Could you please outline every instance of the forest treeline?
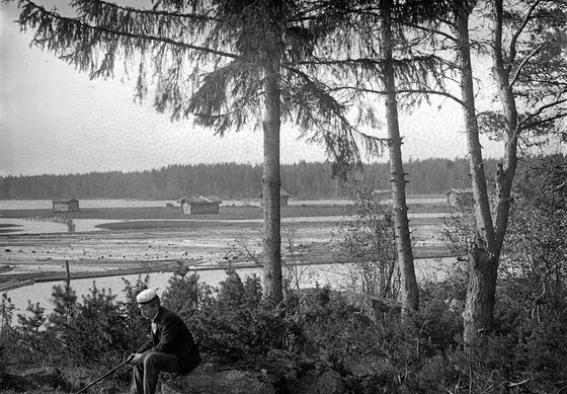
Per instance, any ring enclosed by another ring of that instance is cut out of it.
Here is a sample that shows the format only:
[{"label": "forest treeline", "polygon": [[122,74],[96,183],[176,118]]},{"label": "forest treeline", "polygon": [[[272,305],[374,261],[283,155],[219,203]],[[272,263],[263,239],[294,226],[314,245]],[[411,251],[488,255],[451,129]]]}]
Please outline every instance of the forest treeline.
[{"label": "forest treeline", "polygon": [[[215,164],[172,165],[158,169],[135,172],[94,172],[82,174],[22,176],[0,177],[0,199],[48,199],[71,198],[83,199],[90,198],[175,200],[183,196],[206,195],[214,195],[224,199],[243,199],[258,198],[261,190],[262,166],[258,165],[230,163],[219,163]],[[302,162],[281,166],[282,180],[282,187],[294,197],[300,199],[346,198],[351,196],[353,180],[363,182],[373,189],[390,189],[390,172],[388,163],[375,163],[363,165],[362,169],[351,175],[351,181],[344,181],[332,176],[332,163]],[[407,187],[408,194],[434,194],[443,193],[453,187],[470,187],[468,163],[466,159],[450,159],[433,158],[424,160],[411,160],[403,166],[408,175],[409,183]],[[495,161],[489,159],[486,163],[487,172],[496,167]]]}]

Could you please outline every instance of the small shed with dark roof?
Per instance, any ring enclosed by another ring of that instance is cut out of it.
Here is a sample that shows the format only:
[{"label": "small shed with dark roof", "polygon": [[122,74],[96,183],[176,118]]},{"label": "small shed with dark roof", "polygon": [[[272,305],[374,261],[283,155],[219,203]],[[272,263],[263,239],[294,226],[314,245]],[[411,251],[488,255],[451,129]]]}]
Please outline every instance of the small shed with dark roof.
[{"label": "small shed with dark roof", "polygon": [[52,200],[52,209],[54,213],[77,212],[81,211],[80,210],[79,206],[79,202],[77,199],[73,199],[65,200],[59,199],[57,200]]},{"label": "small shed with dark roof", "polygon": [[467,189],[459,188],[452,188],[446,193],[447,197],[447,203],[451,206],[465,206],[472,205],[474,201],[472,189],[468,188]]},{"label": "small shed with dark roof", "polygon": [[197,196],[195,197],[183,197],[178,200],[180,204],[182,211],[185,215],[196,214],[219,214],[219,206],[222,202],[218,197],[214,196]]},{"label": "small shed with dark roof", "polygon": [[[281,187],[280,188],[280,206],[286,206],[288,205],[288,201],[291,196],[291,194]],[[261,204],[263,205],[263,193],[260,193],[259,197],[260,199]]]},{"label": "small shed with dark roof", "polygon": [[386,200],[392,198],[392,190],[390,189],[376,189],[372,191],[372,197],[380,201]]}]

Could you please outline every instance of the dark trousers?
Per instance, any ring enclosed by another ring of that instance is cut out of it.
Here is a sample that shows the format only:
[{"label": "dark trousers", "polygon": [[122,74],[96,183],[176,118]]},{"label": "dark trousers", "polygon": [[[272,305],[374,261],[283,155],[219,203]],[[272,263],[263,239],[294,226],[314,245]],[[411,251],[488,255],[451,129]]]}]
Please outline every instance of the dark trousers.
[{"label": "dark trousers", "polygon": [[131,394],[155,394],[160,370],[161,371],[170,372],[178,372],[178,357],[174,354],[154,352],[155,351],[148,351],[143,353],[142,362],[140,365],[133,367]]}]

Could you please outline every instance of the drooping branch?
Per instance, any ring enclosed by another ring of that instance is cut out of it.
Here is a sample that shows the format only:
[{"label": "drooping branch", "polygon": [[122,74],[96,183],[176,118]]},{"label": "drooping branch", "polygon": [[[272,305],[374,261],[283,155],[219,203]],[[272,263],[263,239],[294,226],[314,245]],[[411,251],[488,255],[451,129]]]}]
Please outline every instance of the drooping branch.
[{"label": "drooping branch", "polygon": [[[465,108],[465,103],[457,97],[447,92],[428,89],[396,89],[395,92],[397,94],[415,94],[432,95],[436,95],[446,97],[454,101]],[[353,86],[336,86],[330,89],[331,91],[346,90],[355,90],[364,93],[369,93],[381,95],[385,95],[388,93],[386,91],[361,87]]]},{"label": "drooping branch", "polygon": [[[449,40],[456,43],[457,42],[456,37],[448,33],[441,30],[426,26],[417,24],[411,24],[406,22],[404,25],[410,28],[440,36]],[[446,20],[445,23],[449,23]]]},{"label": "drooping branch", "polygon": [[545,43],[542,43],[539,45],[530,52],[522,61],[518,66],[513,75],[510,82],[509,81],[509,86],[512,87],[516,81],[517,81],[521,71],[531,58],[532,59],[545,45]]},{"label": "drooping branch", "polygon": [[[77,10],[81,16],[95,19],[96,16],[106,15],[106,19],[116,20],[119,18],[134,16],[133,20],[138,20],[144,16],[151,18],[155,21],[162,17],[169,18],[188,19],[195,22],[218,22],[221,20],[212,16],[208,11],[200,14],[192,13],[183,13],[156,9],[155,7],[151,9],[142,9],[120,5],[100,0],[72,0],[71,6]],[[151,21],[149,19],[145,21]]]},{"label": "drooping branch", "polygon": [[[127,46],[128,42],[134,41],[142,51],[146,49],[148,42],[164,44],[181,50],[194,51],[232,59],[239,58],[237,54],[219,50],[204,46],[197,45],[166,37],[155,35],[131,32],[112,28],[107,25],[93,25],[83,22],[76,18],[67,17],[46,9],[30,0],[25,0],[26,4],[23,9],[18,22],[23,28],[27,27],[38,28],[34,41],[45,46],[44,42],[48,42],[48,49],[54,51],[64,47],[70,46],[71,42],[79,44],[85,43],[85,39],[92,46],[107,42],[111,37],[116,40],[122,39],[122,45]],[[53,40],[60,39],[62,45],[57,45]]]},{"label": "drooping branch", "polygon": [[213,127],[218,134],[222,135],[231,128],[239,129],[244,125],[249,123],[249,116],[259,104],[261,95],[263,79],[260,70],[252,64],[234,61],[207,74],[203,77],[199,88],[192,96],[184,114],[187,118],[191,113],[196,114],[198,122],[208,127]]},{"label": "drooping branch", "polygon": [[330,89],[324,84],[312,79],[312,78],[298,69],[288,68],[291,77],[285,79],[288,83],[296,86],[289,86],[292,95],[285,99],[295,101],[294,110],[296,118],[296,122],[302,129],[305,132],[315,127],[323,132],[341,136],[350,136],[357,135],[366,143],[370,151],[377,150],[379,145],[383,142],[380,138],[376,138],[365,133],[353,126],[345,116],[346,107],[329,94]]},{"label": "drooping branch", "polygon": [[556,114],[549,117],[536,120],[533,121],[524,125],[523,128],[527,130],[532,129],[546,125],[561,119],[567,119],[567,110],[565,110],[565,111],[557,113]]},{"label": "drooping branch", "polygon": [[527,128],[528,122],[533,119],[539,116],[545,111],[552,108],[567,102],[567,98],[559,100],[549,103],[540,107],[536,111],[532,113],[528,113],[520,122],[520,127],[523,128]]},{"label": "drooping branch", "polygon": [[536,0],[530,7],[528,11],[524,17],[520,26],[514,33],[510,41],[509,50],[509,65],[513,64],[517,52],[516,45],[519,38],[522,33],[530,20],[534,11],[541,1],[540,0]]}]

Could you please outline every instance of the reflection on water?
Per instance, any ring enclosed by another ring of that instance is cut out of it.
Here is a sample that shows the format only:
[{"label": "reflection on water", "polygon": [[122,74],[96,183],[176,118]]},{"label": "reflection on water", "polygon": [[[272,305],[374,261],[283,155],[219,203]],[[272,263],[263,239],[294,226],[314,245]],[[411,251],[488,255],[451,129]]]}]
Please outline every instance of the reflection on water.
[{"label": "reflection on water", "polygon": [[[0,218],[0,225],[8,225],[14,227],[6,227],[3,232],[5,234],[42,234],[65,233],[69,232],[68,227],[66,223],[58,222],[47,220],[40,220],[32,218],[27,219],[11,218]],[[75,226],[74,232],[81,232],[104,231],[106,230],[96,226],[106,223],[119,222],[122,220],[92,219],[73,219],[73,223]]]},{"label": "reflection on water", "polygon": [[[301,288],[329,285],[333,289],[346,289],[356,282],[355,264],[323,264],[321,265],[285,267],[283,271],[284,279],[289,282],[293,289],[297,285]],[[28,304],[28,300],[33,304],[39,303],[42,307],[46,308],[46,314],[50,313],[53,307],[51,301],[52,287],[58,284],[63,286],[66,282],[49,282],[47,283],[37,283],[32,285],[10,290],[7,293],[16,307],[16,313],[26,314],[25,310]],[[108,289],[117,296],[117,300],[124,300],[123,290],[125,286],[122,277],[134,283],[140,275],[128,275],[93,279],[77,279],[71,281],[71,286],[76,292],[79,298],[88,294],[93,287],[94,282],[99,289]],[[415,260],[416,275],[419,281],[430,280],[443,280],[448,269],[454,266],[456,261],[455,257],[435,259],[421,259]],[[200,281],[214,287],[226,278],[225,270],[203,270],[198,272]],[[173,273],[151,273],[150,278],[150,286],[156,288],[160,295],[167,287],[168,282]],[[241,268],[237,271],[243,281],[248,277],[256,275],[262,278],[262,269],[258,268]]]}]

